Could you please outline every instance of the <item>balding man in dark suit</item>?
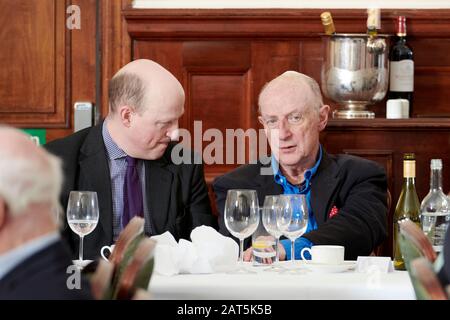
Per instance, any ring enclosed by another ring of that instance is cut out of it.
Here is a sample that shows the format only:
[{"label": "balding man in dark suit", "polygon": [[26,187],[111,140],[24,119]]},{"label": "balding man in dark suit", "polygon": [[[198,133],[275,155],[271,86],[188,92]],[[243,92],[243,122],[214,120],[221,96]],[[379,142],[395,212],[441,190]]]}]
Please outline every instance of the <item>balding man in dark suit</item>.
[{"label": "balding man in dark suit", "polygon": [[[194,162],[192,153],[181,148],[175,150],[175,154],[182,159],[189,158],[191,162],[178,164],[173,158],[172,152],[176,145],[173,141],[177,138],[178,122],[184,111],[185,96],[181,84],[171,73],[155,62],[143,59],[130,62],[117,72],[109,83],[109,112],[105,120],[98,125],[78,132],[65,138],[53,141],[44,147],[63,160],[65,182],[61,196],[61,204],[66,208],[70,190],[97,191],[100,213],[99,223],[95,230],[85,238],[85,255],[89,260],[99,256],[102,246],[110,245],[116,241],[119,234],[132,216],[137,215],[145,218],[145,233],[150,236],[170,231],[177,240],[181,238],[188,239],[193,228],[204,224],[217,228],[217,219],[212,213],[202,165]],[[66,223],[64,234],[75,254],[78,247],[78,236],[71,232]],[[134,174],[128,175],[131,170]]]}]

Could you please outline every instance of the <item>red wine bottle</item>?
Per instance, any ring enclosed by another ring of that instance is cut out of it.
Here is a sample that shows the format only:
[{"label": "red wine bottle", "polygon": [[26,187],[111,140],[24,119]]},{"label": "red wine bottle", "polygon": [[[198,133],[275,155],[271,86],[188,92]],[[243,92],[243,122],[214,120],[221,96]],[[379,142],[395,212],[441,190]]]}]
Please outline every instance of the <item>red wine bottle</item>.
[{"label": "red wine bottle", "polygon": [[412,117],[414,82],[414,70],[413,51],[406,43],[406,18],[403,16],[397,16],[397,34],[394,45],[392,47],[389,55],[390,67],[390,81],[388,99],[407,99],[409,102],[409,113]]}]

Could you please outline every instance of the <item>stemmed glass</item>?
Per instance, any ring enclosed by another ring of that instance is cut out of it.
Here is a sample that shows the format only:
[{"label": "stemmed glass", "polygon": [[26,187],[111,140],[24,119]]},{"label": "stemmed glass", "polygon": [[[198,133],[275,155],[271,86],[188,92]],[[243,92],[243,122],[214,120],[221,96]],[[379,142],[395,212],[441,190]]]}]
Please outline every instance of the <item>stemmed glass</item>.
[{"label": "stemmed glass", "polygon": [[278,267],[279,263],[279,251],[278,247],[279,243],[279,239],[283,233],[280,230],[277,224],[277,211],[280,210],[280,195],[272,195],[270,196],[266,196],[264,202],[264,206],[262,209],[262,221],[265,228],[269,234],[275,238],[275,247],[276,252],[275,261],[269,270],[272,271],[277,271],[282,269]]},{"label": "stemmed glass", "polygon": [[79,259],[78,263],[81,267],[83,264],[83,237],[91,233],[96,228],[99,218],[99,209],[97,196],[97,192],[85,191],[71,191],[69,197],[67,208],[67,220],[70,227],[74,233],[78,234],[80,238],[79,247]]},{"label": "stemmed glass", "polygon": [[295,268],[295,240],[305,233],[308,223],[308,209],[306,197],[304,194],[297,194],[293,195],[281,195],[279,200],[280,206],[280,210],[277,211],[277,225],[282,234],[291,240],[291,258],[292,262],[291,265],[293,271]]},{"label": "stemmed glass", "polygon": [[258,200],[256,190],[247,190],[243,189],[239,190],[233,189],[228,191],[224,211],[224,218],[226,227],[230,233],[240,241],[239,264],[238,272],[246,272],[243,261],[243,247],[244,239],[252,235],[258,227],[259,221],[259,213]]}]

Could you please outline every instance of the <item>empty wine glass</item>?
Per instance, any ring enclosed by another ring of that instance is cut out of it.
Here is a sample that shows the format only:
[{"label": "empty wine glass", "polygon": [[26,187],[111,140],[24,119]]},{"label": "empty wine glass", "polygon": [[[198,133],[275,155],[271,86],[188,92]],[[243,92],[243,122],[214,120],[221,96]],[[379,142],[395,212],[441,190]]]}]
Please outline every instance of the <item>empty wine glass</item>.
[{"label": "empty wine glass", "polygon": [[291,265],[293,271],[295,268],[295,240],[305,233],[308,223],[308,209],[306,197],[304,194],[297,194],[293,195],[281,195],[279,200],[280,206],[280,210],[277,211],[277,225],[282,234],[291,240],[291,258],[292,262]]},{"label": "empty wine glass", "polygon": [[279,266],[279,251],[278,247],[279,243],[279,239],[283,233],[280,230],[277,224],[277,211],[280,210],[280,195],[272,195],[270,196],[266,196],[264,202],[264,206],[262,209],[262,221],[265,228],[269,234],[275,238],[275,246],[276,250],[275,261],[272,265],[270,269],[266,270],[274,271],[278,271],[282,269]]},{"label": "empty wine glass", "polygon": [[244,239],[252,235],[258,227],[259,221],[259,210],[256,190],[228,190],[224,211],[224,216],[225,224],[229,232],[234,236],[239,239],[240,243],[239,262],[239,267],[238,271],[245,271],[243,260],[243,247]]},{"label": "empty wine glass", "polygon": [[97,196],[97,192],[85,191],[71,191],[69,197],[67,208],[67,220],[70,227],[74,233],[78,234],[80,238],[79,247],[79,261],[76,262],[81,266],[83,265],[83,237],[91,233],[96,228],[99,218],[99,209]]}]

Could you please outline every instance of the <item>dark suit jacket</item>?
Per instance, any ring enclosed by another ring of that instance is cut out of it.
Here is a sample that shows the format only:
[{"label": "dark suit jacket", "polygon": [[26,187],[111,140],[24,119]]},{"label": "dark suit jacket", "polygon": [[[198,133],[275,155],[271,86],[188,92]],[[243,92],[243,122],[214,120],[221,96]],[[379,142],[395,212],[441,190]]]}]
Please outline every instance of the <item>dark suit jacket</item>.
[{"label": "dark suit jacket", "polygon": [[[374,162],[364,159],[347,155],[330,156],[324,151],[322,160],[316,173],[311,180],[311,206],[319,228],[304,235],[308,239],[314,244],[320,245],[328,244],[345,246],[345,259],[355,259],[359,255],[369,255],[373,249],[387,237],[387,184],[384,169]],[[261,206],[266,195],[275,195],[284,193],[282,187],[275,182],[273,175],[260,175],[260,170],[263,165],[259,163],[242,166],[229,173],[217,178],[213,183],[219,215],[219,224],[221,233],[228,235],[223,219],[224,206],[228,189],[256,189]],[[328,216],[334,205],[340,210],[337,215],[331,218]]]},{"label": "dark suit jacket", "polygon": [[[203,167],[199,164],[185,164],[177,165],[172,162],[170,155],[175,144],[170,144],[162,158],[154,161],[145,161],[146,185],[146,198],[148,202],[149,214],[145,219],[150,219],[155,234],[160,234],[169,230],[176,239],[182,238],[189,239],[190,232],[195,226],[206,225],[217,228],[217,219],[212,214],[207,188],[204,178]],[[66,209],[70,190],[97,191],[100,211],[99,224],[93,232],[85,237],[84,243],[85,251],[85,259],[93,259],[99,256],[101,247],[105,245],[109,245],[113,242],[112,201],[111,180],[106,151],[102,135],[102,124],[82,130],[65,138],[54,141],[45,146],[48,151],[63,159],[65,180],[60,200],[64,209]],[[67,238],[75,256],[78,251],[78,236],[71,231],[66,223],[63,235]]]},{"label": "dark suit jacket", "polygon": [[74,273],[67,273],[67,268],[72,264],[68,248],[59,241],[41,250],[25,260],[3,277],[0,281],[0,300],[11,299],[11,300],[38,299],[66,300],[85,299],[92,299],[90,286],[87,280],[81,275],[80,289],[76,289],[69,290],[67,286],[67,279]]}]

